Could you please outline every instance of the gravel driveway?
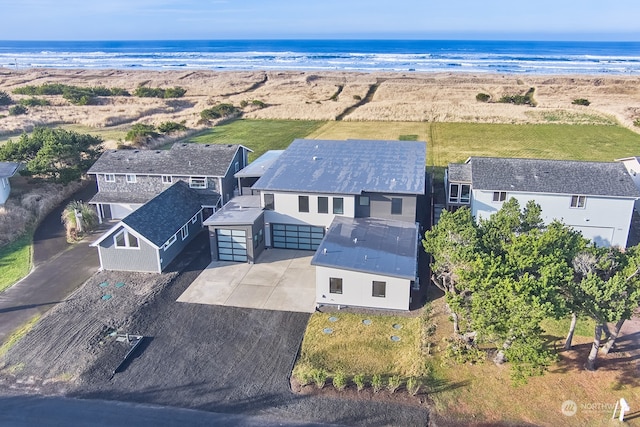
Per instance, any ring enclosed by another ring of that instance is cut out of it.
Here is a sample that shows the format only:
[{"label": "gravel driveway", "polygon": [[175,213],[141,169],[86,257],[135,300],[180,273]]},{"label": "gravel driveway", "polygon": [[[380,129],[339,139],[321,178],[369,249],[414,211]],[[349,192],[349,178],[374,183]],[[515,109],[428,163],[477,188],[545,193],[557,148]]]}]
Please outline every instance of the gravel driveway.
[{"label": "gravel driveway", "polygon": [[[89,310],[107,306],[95,303],[96,284],[90,281],[66,302],[55,308],[7,355],[2,383],[10,387],[25,387],[25,391],[65,395],[85,399],[98,399],[155,404],[233,414],[258,415],[267,419],[361,425],[427,425],[428,410],[393,403],[295,395],[290,391],[288,378],[308,320],[309,314],[182,303],[176,301],[178,297],[209,263],[209,252],[202,247],[207,243],[204,232],[183,256],[182,274],[166,284],[162,281],[125,304],[112,306],[113,312],[93,313]],[[104,340],[104,324],[112,324],[117,328],[151,337],[143,344],[142,352],[123,371],[111,378],[111,374],[123,353]],[[95,320],[85,321],[87,336],[78,335],[61,343],[65,348],[56,348],[54,343],[64,336],[64,328],[51,326],[71,321],[82,323],[81,317],[71,315],[83,307],[85,318],[101,318],[99,327]],[[11,376],[11,367],[21,363],[19,375]],[[36,379],[34,387],[33,375],[47,372],[45,377]],[[87,307],[80,302],[87,298],[92,302]],[[117,303],[118,294],[114,291],[113,303]],[[64,372],[72,366],[78,371]]]}]

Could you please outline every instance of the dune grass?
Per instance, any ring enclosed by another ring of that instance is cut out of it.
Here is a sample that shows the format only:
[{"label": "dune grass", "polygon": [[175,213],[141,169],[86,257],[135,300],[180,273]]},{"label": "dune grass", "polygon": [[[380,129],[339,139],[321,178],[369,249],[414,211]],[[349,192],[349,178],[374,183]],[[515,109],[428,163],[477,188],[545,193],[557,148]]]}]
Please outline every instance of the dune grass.
[{"label": "dune grass", "polygon": [[196,136],[187,138],[186,142],[205,143],[236,144],[241,144],[253,150],[249,157],[250,161],[256,158],[268,150],[285,149],[295,138],[304,138],[324,123],[320,121],[278,120],[250,120],[244,119],[234,121],[224,125],[214,127]]},{"label": "dune grass", "polygon": [[33,238],[33,230],[29,230],[19,238],[11,243],[0,248],[0,292],[5,290],[26,275],[29,271],[31,267],[32,244]]},{"label": "dune grass", "polygon": [[[4,342],[0,347],[0,357],[4,356],[11,348],[35,326],[40,319],[41,315],[36,315],[16,330],[12,332],[12,334],[7,337]],[[10,370],[19,370],[19,367],[14,367]]]}]

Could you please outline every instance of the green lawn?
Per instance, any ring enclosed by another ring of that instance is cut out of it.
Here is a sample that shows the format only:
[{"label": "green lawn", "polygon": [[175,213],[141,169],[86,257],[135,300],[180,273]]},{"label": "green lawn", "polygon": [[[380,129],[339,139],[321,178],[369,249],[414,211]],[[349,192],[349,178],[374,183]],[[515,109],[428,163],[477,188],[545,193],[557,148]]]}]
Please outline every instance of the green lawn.
[{"label": "green lawn", "polygon": [[295,138],[304,138],[323,124],[325,122],[317,121],[282,120],[237,120],[230,123],[210,129],[196,136],[187,138],[186,142],[232,144],[241,144],[255,151],[249,157],[252,161],[268,150],[279,149],[285,149]]},{"label": "green lawn", "polygon": [[15,241],[5,246],[0,248],[0,292],[6,289],[22,278],[30,271],[31,262],[33,231],[29,230]]}]

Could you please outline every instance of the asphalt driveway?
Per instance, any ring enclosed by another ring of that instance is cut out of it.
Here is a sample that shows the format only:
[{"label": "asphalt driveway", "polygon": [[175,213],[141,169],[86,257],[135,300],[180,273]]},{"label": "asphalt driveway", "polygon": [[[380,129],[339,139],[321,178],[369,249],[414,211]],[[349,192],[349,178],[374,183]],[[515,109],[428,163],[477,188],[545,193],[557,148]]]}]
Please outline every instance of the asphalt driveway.
[{"label": "asphalt driveway", "polygon": [[309,264],[314,252],[300,250],[268,249],[262,253],[255,264],[215,261],[209,264],[178,299],[178,302],[220,305],[238,307],[311,313],[315,311],[315,268]]}]

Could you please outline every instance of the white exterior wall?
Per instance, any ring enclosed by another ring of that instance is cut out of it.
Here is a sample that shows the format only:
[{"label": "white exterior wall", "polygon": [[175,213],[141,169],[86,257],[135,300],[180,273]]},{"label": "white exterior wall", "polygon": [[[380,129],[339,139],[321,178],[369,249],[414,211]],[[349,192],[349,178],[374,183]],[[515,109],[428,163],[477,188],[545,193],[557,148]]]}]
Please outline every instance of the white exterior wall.
[{"label": "white exterior wall", "polygon": [[[585,208],[570,208],[572,195],[506,192],[506,201],[513,197],[518,200],[522,209],[529,200],[534,200],[542,209],[541,216],[545,223],[549,223],[553,220],[557,219],[583,233],[585,237],[592,240],[599,246],[613,246],[626,247],[634,204],[634,199],[611,198],[594,196],[586,196]],[[486,219],[501,208],[503,202],[492,202],[494,191],[483,191],[473,189],[471,211],[473,216],[478,219]]]},{"label": "white exterior wall", "polygon": [[[274,194],[275,211],[265,210],[265,222],[270,223],[278,223],[321,226],[328,228],[336,215],[333,214],[333,197],[339,197],[343,198],[343,214],[339,216],[355,217],[355,197],[352,195],[335,195],[308,193],[293,193],[261,191],[261,206],[264,207],[264,193]],[[298,211],[298,195],[309,196],[309,212],[307,213]],[[328,198],[328,213],[318,213],[318,196],[323,196]]]},{"label": "white exterior wall", "polygon": [[5,177],[1,177],[3,178],[0,178],[0,204],[4,204],[8,198],[10,193],[10,186],[9,179]]},{"label": "white exterior wall", "polygon": [[[622,160],[622,162],[626,168],[630,175],[634,183],[639,190],[640,188],[640,164],[636,158],[632,158],[630,159]],[[635,207],[636,211],[640,212],[640,199],[635,202]]]},{"label": "white exterior wall", "polygon": [[[316,304],[323,304],[367,307],[374,308],[400,310],[409,310],[411,281],[406,279],[332,268],[316,266]],[[386,294],[385,298],[372,296],[372,284],[373,280],[386,282]],[[329,277],[342,278],[343,282],[343,294],[334,294],[330,292]]]}]

